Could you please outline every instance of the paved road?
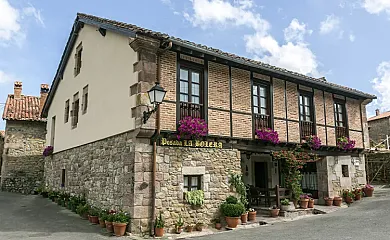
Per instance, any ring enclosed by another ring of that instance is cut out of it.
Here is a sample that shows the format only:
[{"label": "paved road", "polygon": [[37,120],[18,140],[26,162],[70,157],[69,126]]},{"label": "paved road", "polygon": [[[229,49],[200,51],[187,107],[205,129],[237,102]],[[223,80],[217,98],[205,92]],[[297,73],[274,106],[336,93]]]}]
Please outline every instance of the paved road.
[{"label": "paved road", "polygon": [[101,230],[98,226],[92,225],[87,221],[82,219],[77,215],[61,207],[47,199],[37,196],[26,196],[24,195],[0,192],[0,240],[12,239],[19,240],[25,239],[44,240],[54,239],[59,240],[90,240],[110,239]]},{"label": "paved road", "polygon": [[390,240],[390,189],[384,189],[381,191],[376,191],[376,197],[370,198],[365,198],[361,201],[353,204],[349,207],[327,215],[320,215],[291,222],[277,223],[273,225],[229,232],[202,237],[196,239],[221,240],[237,239],[250,240],[260,239],[263,240],[313,240],[320,239],[333,240],[344,239],[365,240],[369,239],[374,240]]}]

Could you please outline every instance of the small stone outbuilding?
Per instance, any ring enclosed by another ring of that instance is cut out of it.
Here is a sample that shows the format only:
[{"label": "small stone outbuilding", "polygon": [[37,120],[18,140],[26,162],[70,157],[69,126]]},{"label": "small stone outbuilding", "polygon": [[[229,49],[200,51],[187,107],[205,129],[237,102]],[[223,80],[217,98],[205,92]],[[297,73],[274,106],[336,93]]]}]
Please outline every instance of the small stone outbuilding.
[{"label": "small stone outbuilding", "polygon": [[44,160],[42,154],[45,145],[46,123],[46,119],[40,117],[42,107],[46,99],[49,88],[47,84],[42,84],[40,90],[41,94],[39,97],[35,96],[28,96],[22,95],[22,82],[15,82],[14,87],[14,94],[9,94],[5,106],[3,114],[3,118],[6,122],[4,137],[4,145],[2,154],[1,177],[1,187],[2,191],[17,192],[26,194],[30,194],[42,183],[44,166]]}]

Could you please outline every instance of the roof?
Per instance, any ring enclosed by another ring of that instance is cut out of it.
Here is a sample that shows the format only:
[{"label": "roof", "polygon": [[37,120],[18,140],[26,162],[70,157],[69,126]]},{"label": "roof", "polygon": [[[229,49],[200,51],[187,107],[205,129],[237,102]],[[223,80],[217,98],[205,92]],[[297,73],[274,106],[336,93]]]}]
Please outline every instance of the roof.
[{"label": "roof", "polygon": [[386,118],[390,117],[390,111],[388,111],[383,113],[382,113],[377,116],[370,117],[367,121],[371,121],[380,119],[385,118]]},{"label": "roof", "polygon": [[82,13],[78,13],[71,33],[68,40],[67,45],[62,56],[56,75],[52,84],[52,88],[49,94],[48,99],[45,104],[43,114],[47,113],[48,106],[51,104],[52,98],[57,87],[57,83],[62,75],[63,68],[64,68],[77,35],[77,31],[81,28],[80,23],[84,23],[97,26],[133,37],[139,34],[145,35],[162,40],[170,41],[174,44],[192,49],[238,63],[261,69],[262,70],[269,71],[292,78],[302,80],[308,83],[322,86],[331,89],[347,93],[366,99],[376,99],[376,95],[369,94],[352,88],[329,82],[324,78],[316,78],[308,76],[282,68],[251,59],[243,57],[214,48],[182,39],[163,33],[140,27],[135,25],[117,21],[99,17]]},{"label": "roof", "polygon": [[5,137],[5,131],[4,130],[0,130],[0,137],[3,138]]},{"label": "roof", "polygon": [[5,105],[3,114],[2,118],[5,120],[12,120],[35,121],[46,121],[46,118],[41,118],[40,113],[40,98],[35,96],[26,96],[22,95],[20,99],[15,99],[13,94],[9,94]]}]

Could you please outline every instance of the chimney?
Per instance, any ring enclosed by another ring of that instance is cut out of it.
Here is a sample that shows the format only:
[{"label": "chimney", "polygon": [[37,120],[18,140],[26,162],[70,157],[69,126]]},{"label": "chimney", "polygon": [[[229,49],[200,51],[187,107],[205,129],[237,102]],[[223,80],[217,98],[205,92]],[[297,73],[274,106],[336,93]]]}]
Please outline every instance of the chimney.
[{"label": "chimney", "polygon": [[47,84],[41,84],[40,91],[40,110],[42,113],[43,108],[47,98],[49,90],[49,85]]},{"label": "chimney", "polygon": [[21,99],[22,91],[22,82],[16,81],[14,84],[14,99]]},{"label": "chimney", "polygon": [[379,116],[380,114],[380,110],[378,109],[375,110],[376,116]]}]

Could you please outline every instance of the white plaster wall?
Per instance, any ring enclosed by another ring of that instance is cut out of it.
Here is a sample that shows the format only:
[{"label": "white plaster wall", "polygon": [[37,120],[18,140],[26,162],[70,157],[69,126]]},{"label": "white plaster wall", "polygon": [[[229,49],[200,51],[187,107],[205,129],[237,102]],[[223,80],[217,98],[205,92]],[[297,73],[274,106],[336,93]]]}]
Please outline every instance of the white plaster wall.
[{"label": "white plaster wall", "polygon": [[[135,121],[131,114],[131,108],[135,106],[136,101],[135,96],[130,96],[130,86],[137,82],[137,74],[133,72],[133,65],[137,60],[137,55],[129,45],[129,38],[124,36],[108,31],[105,37],[101,36],[96,27],[85,24],[84,28],[80,32],[66,67],[63,78],[60,82],[49,110],[48,114],[48,118],[46,142],[50,144],[52,117],[56,115],[54,150],[57,152],[109,137],[135,128]],[[65,101],[70,99],[70,109],[73,98],[73,94],[79,92],[80,105],[79,120],[77,128],[72,129],[70,116],[68,123],[64,123]],[[75,54],[76,47],[82,42],[83,47],[82,58],[82,65],[80,73],[76,77],[74,76]],[[88,109],[86,114],[82,114],[81,108],[83,88],[88,84]]]},{"label": "white plaster wall", "polygon": [[[279,172],[277,164],[276,165],[272,162],[272,158],[270,155],[266,154],[257,154],[255,155],[251,155],[250,159],[248,160],[247,160],[245,155],[242,156],[243,159],[241,167],[242,167],[242,171],[244,176],[244,183],[247,184],[251,185],[255,185],[255,174],[256,176],[255,167],[255,162],[267,162],[268,172],[268,187],[271,188],[275,187],[279,182]],[[248,166],[248,176],[245,175],[245,166]]]}]

